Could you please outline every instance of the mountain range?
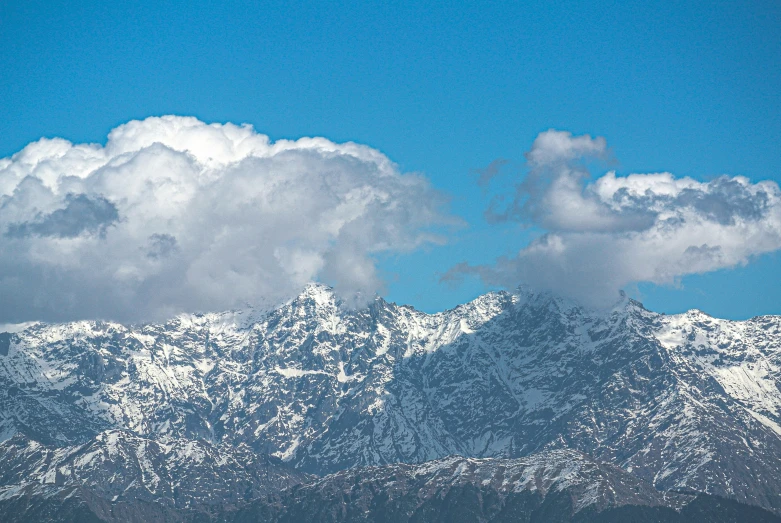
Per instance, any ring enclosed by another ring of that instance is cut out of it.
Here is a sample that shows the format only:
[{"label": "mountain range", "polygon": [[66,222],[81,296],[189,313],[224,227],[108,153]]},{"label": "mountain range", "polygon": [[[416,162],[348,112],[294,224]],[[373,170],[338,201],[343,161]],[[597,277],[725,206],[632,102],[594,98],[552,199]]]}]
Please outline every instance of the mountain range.
[{"label": "mountain range", "polygon": [[166,322],[132,325],[93,321],[53,324],[37,323],[0,327],[0,419],[0,516],[12,521],[781,521],[781,317],[765,316],[743,321],[720,320],[695,310],[679,315],[661,315],[624,296],[609,310],[590,310],[561,297],[528,289],[491,293],[446,312],[428,314],[378,298],[365,307],[351,310],[326,286],[311,283],[298,297],[280,306],[204,314],[182,314]]}]

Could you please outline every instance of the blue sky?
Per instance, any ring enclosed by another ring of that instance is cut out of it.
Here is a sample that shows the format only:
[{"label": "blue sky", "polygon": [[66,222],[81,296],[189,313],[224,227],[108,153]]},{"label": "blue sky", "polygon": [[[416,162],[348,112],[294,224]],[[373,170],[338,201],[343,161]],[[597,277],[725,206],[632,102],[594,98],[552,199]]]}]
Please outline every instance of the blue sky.
[{"label": "blue sky", "polygon": [[[501,256],[512,256],[540,232],[514,222],[488,224],[482,215],[493,195],[512,190],[512,177],[524,172],[524,158],[538,134],[551,128],[604,137],[615,159],[608,167],[620,175],[665,171],[707,182],[722,174],[747,176],[752,182],[781,179],[781,31],[781,4],[774,2],[663,2],[646,6],[623,2],[473,2],[363,3],[167,2],[138,2],[131,7],[107,2],[5,2],[0,8],[0,157],[10,156],[41,136],[63,137],[73,142],[105,142],[108,131],[129,120],[167,114],[190,115],[207,122],[247,122],[273,139],[320,135],[336,142],[355,141],[382,151],[405,172],[422,172],[435,188],[451,196],[451,211],[468,225],[453,233],[448,245],[381,257],[380,267],[389,282],[387,298],[433,312],[474,297],[488,287],[473,277],[456,286],[439,283],[440,276],[456,263],[486,264]],[[697,307],[714,315],[733,318],[781,312],[781,257],[773,253],[756,256],[748,266],[683,277],[678,286],[643,284],[631,289],[649,308],[670,313]],[[499,158],[510,160],[504,178],[487,191],[477,186],[474,171]]]}]

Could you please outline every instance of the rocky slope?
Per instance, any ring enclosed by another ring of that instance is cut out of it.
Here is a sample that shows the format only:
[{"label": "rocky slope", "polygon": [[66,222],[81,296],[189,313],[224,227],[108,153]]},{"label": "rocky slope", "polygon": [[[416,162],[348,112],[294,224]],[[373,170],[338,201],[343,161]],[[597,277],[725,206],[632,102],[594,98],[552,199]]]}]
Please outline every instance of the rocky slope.
[{"label": "rocky slope", "polygon": [[[315,479],[301,478],[303,483],[263,493],[237,505],[230,498],[231,488],[214,487],[213,475],[206,471],[202,489],[191,490],[189,482],[172,477],[156,477],[150,490],[131,485],[111,498],[116,477],[129,474],[125,467],[113,468],[117,460],[99,460],[86,471],[77,463],[92,462],[77,450],[25,476],[19,485],[0,490],[0,513],[7,522],[49,521],[139,522],[203,522],[222,521],[238,523],[359,522],[493,523],[508,522],[613,522],[634,521],[688,523],[701,522],[781,522],[781,518],[761,508],[703,494],[660,492],[646,482],[617,467],[595,461],[573,450],[554,450],[516,459],[448,457],[418,465],[400,464],[351,469]],[[174,492],[160,493],[161,487],[175,484]],[[199,502],[197,492],[209,492],[213,495]],[[239,464],[231,463],[226,471],[231,478],[236,476],[232,469]],[[77,469],[85,481],[72,481]],[[53,474],[60,473],[63,477],[51,482]],[[226,502],[220,506],[219,497],[226,496]],[[81,459],[70,459],[73,454],[81,455]],[[100,445],[101,452],[112,446]]]},{"label": "rocky slope", "polygon": [[106,431],[86,444],[64,447],[48,447],[19,436],[0,444],[0,500],[7,502],[27,497],[66,499],[68,494],[88,493],[89,504],[94,505],[93,498],[103,505],[132,506],[134,511],[142,507],[140,521],[149,519],[151,513],[216,513],[242,506],[246,503],[308,480],[308,476],[295,471],[273,458],[255,453],[245,446],[214,445],[202,440],[167,439],[158,441],[142,438],[123,431]]},{"label": "rocky slope", "polygon": [[558,298],[522,290],[515,294],[490,293],[455,309],[431,315],[380,300],[359,311],[342,308],[328,288],[312,284],[296,300],[268,311],[250,309],[218,314],[182,315],[166,323],[130,326],[98,322],[7,327],[0,337],[0,440],[25,437],[56,448],[89,444],[106,431],[122,431],[150,441],[200,440],[215,448],[246,447],[256,454],[269,454],[305,473],[326,474],[358,466],[424,462],[455,454],[469,457],[518,458],[546,449],[570,448],[614,464],[661,490],[694,489],[781,511],[781,317],[762,317],[742,322],[719,320],[697,311],[675,316],[656,314],[625,298],[609,311],[590,311]]},{"label": "rocky slope", "polygon": [[[509,460],[450,457],[417,465],[401,464],[343,471],[312,482],[282,496],[275,509],[271,508],[272,519],[282,521],[449,521],[501,520],[548,511],[548,520],[566,520],[587,508],[592,512],[601,512],[612,507],[627,505],[641,505],[647,507],[667,507],[679,501],[677,497],[668,503],[662,494],[645,482],[615,467],[598,464],[574,451],[561,450],[540,453],[530,457]],[[236,519],[249,521],[248,515],[257,515],[258,508],[269,512],[268,503],[257,503],[240,511]]]},{"label": "rocky slope", "polygon": [[658,492],[649,484],[615,466],[597,463],[576,451],[557,450],[538,453],[527,458],[505,459],[482,459],[451,457],[418,465],[400,464],[343,471],[284,492],[277,499],[255,502],[226,518],[237,523],[260,521],[290,523],[303,521],[336,522],[516,523],[523,522],[687,522],[781,522],[780,518],[765,510],[712,496]]}]

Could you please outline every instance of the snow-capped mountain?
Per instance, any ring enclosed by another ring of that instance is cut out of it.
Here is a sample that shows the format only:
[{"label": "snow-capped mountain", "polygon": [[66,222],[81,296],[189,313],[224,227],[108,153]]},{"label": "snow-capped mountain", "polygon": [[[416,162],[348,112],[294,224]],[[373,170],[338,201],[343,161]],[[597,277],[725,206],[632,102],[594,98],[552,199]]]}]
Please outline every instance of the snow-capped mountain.
[{"label": "snow-capped mountain", "polygon": [[477,458],[518,458],[551,449],[573,449],[617,466],[662,490],[692,490],[724,496],[780,511],[781,503],[781,317],[761,317],[742,322],[714,319],[699,311],[667,317],[624,297],[611,311],[590,311],[562,299],[521,289],[515,294],[491,293],[449,311],[432,315],[377,299],[369,307],[353,311],[342,306],[327,287],[312,284],[296,299],[270,311],[250,309],[219,314],[183,315],[165,323],[130,326],[100,322],[19,325],[0,335],[0,440],[27,438],[49,447],[80,448],[118,431],[168,449],[175,441],[198,440],[213,449],[242,448],[273,456],[304,473],[326,474],[354,467],[423,462],[455,455]]}]

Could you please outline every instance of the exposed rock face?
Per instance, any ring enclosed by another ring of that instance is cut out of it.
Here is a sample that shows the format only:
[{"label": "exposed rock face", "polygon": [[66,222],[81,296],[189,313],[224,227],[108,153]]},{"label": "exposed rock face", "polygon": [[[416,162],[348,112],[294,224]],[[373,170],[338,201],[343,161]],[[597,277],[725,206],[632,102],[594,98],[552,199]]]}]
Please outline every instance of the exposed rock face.
[{"label": "exposed rock face", "polygon": [[[303,473],[326,474],[354,467],[423,462],[456,455],[478,458],[519,458],[550,449],[573,449],[617,466],[661,490],[696,490],[781,511],[781,317],[762,317],[742,322],[719,320],[696,311],[670,317],[645,310],[639,303],[624,298],[611,311],[594,312],[552,296],[528,292],[488,294],[450,311],[431,315],[377,299],[370,307],[352,311],[339,306],[329,289],[313,284],[298,298],[276,309],[180,316],[166,323],[131,326],[91,321],[57,325],[36,324],[0,335],[0,439],[13,447],[23,437],[53,448],[77,449],[121,433],[124,442],[134,438],[165,456],[192,440],[214,454],[270,455]],[[6,485],[15,484],[5,462],[0,462],[0,474]],[[83,488],[88,474],[67,484]],[[252,472],[242,469],[241,478],[252,478]],[[254,486],[248,500],[264,489]]]}]

